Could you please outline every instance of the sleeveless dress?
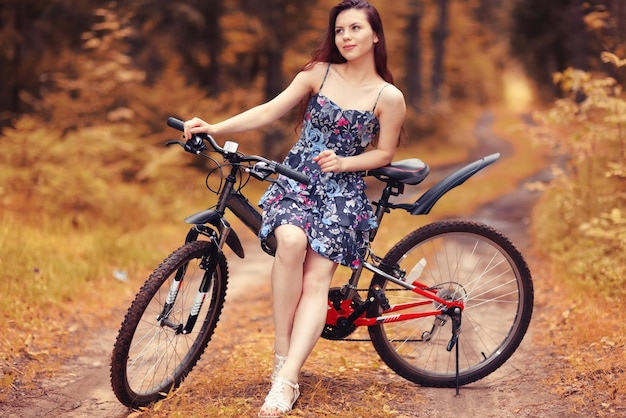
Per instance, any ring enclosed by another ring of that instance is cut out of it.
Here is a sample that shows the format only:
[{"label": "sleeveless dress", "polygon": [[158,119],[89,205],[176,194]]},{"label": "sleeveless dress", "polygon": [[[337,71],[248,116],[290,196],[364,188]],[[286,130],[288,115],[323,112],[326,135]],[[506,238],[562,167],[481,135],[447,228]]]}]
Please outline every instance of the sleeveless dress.
[{"label": "sleeveless dress", "polygon": [[332,149],[338,156],[345,157],[361,154],[375,138],[380,129],[379,122],[374,113],[375,108],[382,91],[388,84],[382,87],[371,111],[344,110],[321,93],[330,69],[330,63],[317,94],[311,97],[308,103],[299,140],[295,143],[285,159],[284,164],[309,176],[311,183],[307,186],[280,175],[261,197],[259,205],[263,210],[263,220],[259,235],[262,240],[267,239],[278,226],[286,224],[294,225],[303,229],[313,250],[332,261],[355,269],[359,267],[366,255],[369,239],[369,230],[377,228],[377,222],[371,205],[365,193],[366,186],[361,172],[323,173],[313,158],[326,149]]}]

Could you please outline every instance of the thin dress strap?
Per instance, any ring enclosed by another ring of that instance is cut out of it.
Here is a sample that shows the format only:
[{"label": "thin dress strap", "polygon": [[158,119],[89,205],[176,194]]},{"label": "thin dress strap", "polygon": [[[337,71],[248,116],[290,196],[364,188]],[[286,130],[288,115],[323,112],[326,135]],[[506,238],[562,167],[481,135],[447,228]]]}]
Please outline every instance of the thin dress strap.
[{"label": "thin dress strap", "polygon": [[329,73],[330,67],[331,67],[331,63],[328,63],[328,66],[325,75],[321,84],[318,90],[318,93],[320,93],[325,82]]},{"label": "thin dress strap", "polygon": [[374,111],[376,107],[383,90],[388,86],[391,84],[387,83],[381,88],[379,92],[373,107],[372,109],[372,113]]}]

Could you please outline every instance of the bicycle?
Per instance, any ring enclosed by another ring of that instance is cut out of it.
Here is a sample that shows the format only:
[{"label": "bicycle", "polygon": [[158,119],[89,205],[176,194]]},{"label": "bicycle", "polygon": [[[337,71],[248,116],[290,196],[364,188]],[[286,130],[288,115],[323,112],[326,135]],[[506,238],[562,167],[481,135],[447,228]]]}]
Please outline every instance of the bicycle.
[{"label": "bicycle", "polygon": [[[367,327],[371,343],[384,363],[405,379],[423,386],[457,388],[484,378],[505,363],[519,346],[529,326],[533,308],[533,286],[530,271],[521,253],[507,237],[484,223],[462,220],[444,220],[431,223],[410,232],[380,258],[371,250],[360,268],[354,270],[346,284],[329,289],[327,321],[321,337],[331,340],[345,340],[359,327]],[[241,242],[225,216],[227,208],[256,234],[261,224],[261,214],[241,192],[251,178],[272,182],[278,174],[306,184],[309,180],[305,175],[275,161],[238,152],[238,143],[227,140],[222,148],[210,135],[196,135],[186,141],[168,141],[166,145],[178,144],[186,151],[212,160],[222,175],[219,187],[215,190],[208,188],[217,195],[217,205],[185,218],[191,227],[182,246],[166,257],[142,286],[123,319],[112,353],[111,370],[112,389],[120,403],[132,408],[144,406],[160,399],[178,387],[199,360],[215,331],[225,300],[228,278],[228,265],[223,249],[226,244],[241,259],[245,255]],[[383,181],[384,187],[378,200],[372,202],[379,225],[384,215],[392,210],[404,210],[413,215],[426,215],[443,195],[498,159],[497,152],[460,168],[428,189],[413,203],[391,203],[390,198],[403,194],[405,185],[418,185],[429,175],[429,166],[418,159],[403,160],[363,174]],[[358,286],[363,271],[374,273],[369,287],[361,290]],[[275,241],[267,240],[262,249],[273,256],[276,246]],[[168,118],[168,126],[183,131],[183,125],[179,119]],[[221,154],[222,163],[212,158],[209,153]],[[370,242],[375,239],[377,231],[372,231]]]}]

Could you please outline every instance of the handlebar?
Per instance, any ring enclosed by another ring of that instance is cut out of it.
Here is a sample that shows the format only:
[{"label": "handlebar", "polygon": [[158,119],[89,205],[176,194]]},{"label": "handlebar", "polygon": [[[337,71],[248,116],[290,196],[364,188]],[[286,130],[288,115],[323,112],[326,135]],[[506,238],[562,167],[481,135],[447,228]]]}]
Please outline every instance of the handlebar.
[{"label": "handlebar", "polygon": [[183,121],[173,117],[169,117],[167,121],[167,125],[170,127],[180,131],[184,131],[184,125]]},{"label": "handlebar", "polygon": [[[255,162],[262,166],[264,171],[273,172],[284,175],[303,184],[308,185],[310,181],[308,176],[285,165],[279,163],[259,156],[247,155],[241,155],[236,153],[237,144],[230,142],[226,142],[231,146],[220,147],[213,137],[207,134],[197,134],[185,143],[178,141],[167,143],[169,144],[176,143],[182,146],[188,152],[195,153],[199,153],[206,148],[204,141],[208,142],[213,149],[224,156],[228,160],[232,162]],[[180,131],[184,131],[184,122],[174,117],[170,117],[166,120],[168,126]]]}]

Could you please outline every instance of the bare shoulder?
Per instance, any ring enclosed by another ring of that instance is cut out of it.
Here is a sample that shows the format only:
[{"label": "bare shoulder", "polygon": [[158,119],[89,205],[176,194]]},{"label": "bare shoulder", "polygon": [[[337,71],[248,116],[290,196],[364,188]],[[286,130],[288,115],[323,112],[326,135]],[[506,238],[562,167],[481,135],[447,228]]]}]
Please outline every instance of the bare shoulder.
[{"label": "bare shoulder", "polygon": [[317,89],[323,80],[327,70],[329,64],[324,62],[314,62],[300,72],[298,75],[310,85],[313,90]]},{"label": "bare shoulder", "polygon": [[308,70],[317,74],[325,74],[330,64],[327,62],[312,62],[308,68]]},{"label": "bare shoulder", "polygon": [[381,100],[387,103],[392,104],[403,104],[405,100],[402,92],[393,84],[390,84],[385,87],[381,93]]},{"label": "bare shoulder", "polygon": [[390,112],[404,111],[405,107],[406,107],[405,100],[403,93],[393,84],[389,84],[383,88],[379,100],[379,105],[376,107],[382,111],[392,111]]}]

